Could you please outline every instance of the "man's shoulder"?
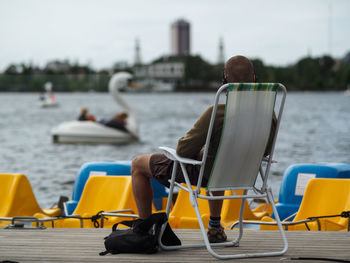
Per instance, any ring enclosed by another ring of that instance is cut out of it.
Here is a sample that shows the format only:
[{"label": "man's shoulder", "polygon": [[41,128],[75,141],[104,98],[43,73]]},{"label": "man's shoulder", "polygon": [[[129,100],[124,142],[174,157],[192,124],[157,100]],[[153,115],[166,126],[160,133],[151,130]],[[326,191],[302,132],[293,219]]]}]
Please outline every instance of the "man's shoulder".
[{"label": "man's shoulder", "polygon": [[[217,113],[220,113],[225,110],[225,104],[218,104],[217,111]],[[211,114],[213,110],[214,106],[215,105],[210,105],[203,114]]]}]

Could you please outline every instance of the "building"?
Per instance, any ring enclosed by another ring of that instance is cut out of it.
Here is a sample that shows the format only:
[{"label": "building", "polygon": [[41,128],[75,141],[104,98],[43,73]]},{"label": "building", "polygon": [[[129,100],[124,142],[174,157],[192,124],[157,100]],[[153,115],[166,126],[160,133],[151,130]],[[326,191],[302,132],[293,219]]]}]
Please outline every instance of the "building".
[{"label": "building", "polygon": [[144,65],[134,66],[133,71],[136,80],[144,90],[163,91],[170,91],[183,85],[185,70],[184,63],[174,57],[172,57],[176,59],[169,59],[169,57],[165,56],[152,63],[148,65]]},{"label": "building", "polygon": [[45,71],[50,71],[56,73],[68,73],[70,71],[70,67],[71,67],[68,61],[64,61],[62,62],[58,60],[54,60],[54,61],[49,62],[46,64]]},{"label": "building", "polygon": [[134,65],[140,65],[142,63],[141,60],[140,47],[140,43],[138,39],[136,39],[135,42],[135,52]]},{"label": "building", "polygon": [[183,79],[184,77],[184,63],[180,61],[167,61],[166,57],[161,60],[153,63],[149,65],[145,65],[138,67],[134,67],[134,74],[136,78],[150,78],[155,79],[172,82],[178,81]]},{"label": "building", "polygon": [[176,21],[171,25],[171,55],[173,56],[177,56],[190,55],[190,24],[186,21],[184,19],[180,19]]}]

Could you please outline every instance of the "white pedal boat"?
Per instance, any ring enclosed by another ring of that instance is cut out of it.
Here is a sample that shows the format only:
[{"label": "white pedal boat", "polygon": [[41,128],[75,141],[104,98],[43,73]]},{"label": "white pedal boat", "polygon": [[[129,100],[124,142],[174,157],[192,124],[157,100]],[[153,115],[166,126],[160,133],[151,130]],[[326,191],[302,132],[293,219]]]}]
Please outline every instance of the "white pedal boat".
[{"label": "white pedal boat", "polygon": [[[90,121],[67,121],[69,122],[64,122],[51,130],[53,142],[58,143],[110,143],[121,144],[135,141],[135,138],[128,133],[114,128],[108,127],[98,122]],[[119,90],[124,89],[128,86],[132,86],[136,85],[132,81],[132,74],[125,72],[120,72],[113,75],[109,83],[109,92],[115,100],[123,109],[123,111],[128,113],[126,129],[138,137],[138,125],[128,104],[124,101],[120,95]]]}]

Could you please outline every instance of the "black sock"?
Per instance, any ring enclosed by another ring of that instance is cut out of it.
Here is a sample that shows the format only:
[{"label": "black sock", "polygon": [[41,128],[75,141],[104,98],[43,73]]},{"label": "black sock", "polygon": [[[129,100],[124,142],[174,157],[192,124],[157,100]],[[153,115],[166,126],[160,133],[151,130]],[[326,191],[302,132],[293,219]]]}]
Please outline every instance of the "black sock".
[{"label": "black sock", "polygon": [[221,229],[221,225],[220,220],[221,222],[221,217],[214,217],[210,216],[209,223],[209,228],[214,228],[212,227],[219,229]]}]

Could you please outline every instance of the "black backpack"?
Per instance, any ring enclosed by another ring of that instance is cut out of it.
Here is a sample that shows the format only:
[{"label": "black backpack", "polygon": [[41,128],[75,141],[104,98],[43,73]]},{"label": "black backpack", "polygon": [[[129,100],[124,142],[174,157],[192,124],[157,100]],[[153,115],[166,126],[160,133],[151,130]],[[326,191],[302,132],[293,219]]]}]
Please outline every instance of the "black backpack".
[{"label": "black backpack", "polygon": [[[149,254],[157,252],[159,247],[158,240],[161,227],[167,221],[167,217],[165,213],[157,213],[151,215],[147,220],[141,220],[123,221],[114,225],[113,225],[111,234],[105,238],[104,244],[105,244],[106,251],[100,253],[100,255],[126,253],[144,253]],[[181,245],[181,242],[167,223],[162,239],[162,244],[170,246]],[[117,229],[119,223],[129,227],[129,229]]]}]

